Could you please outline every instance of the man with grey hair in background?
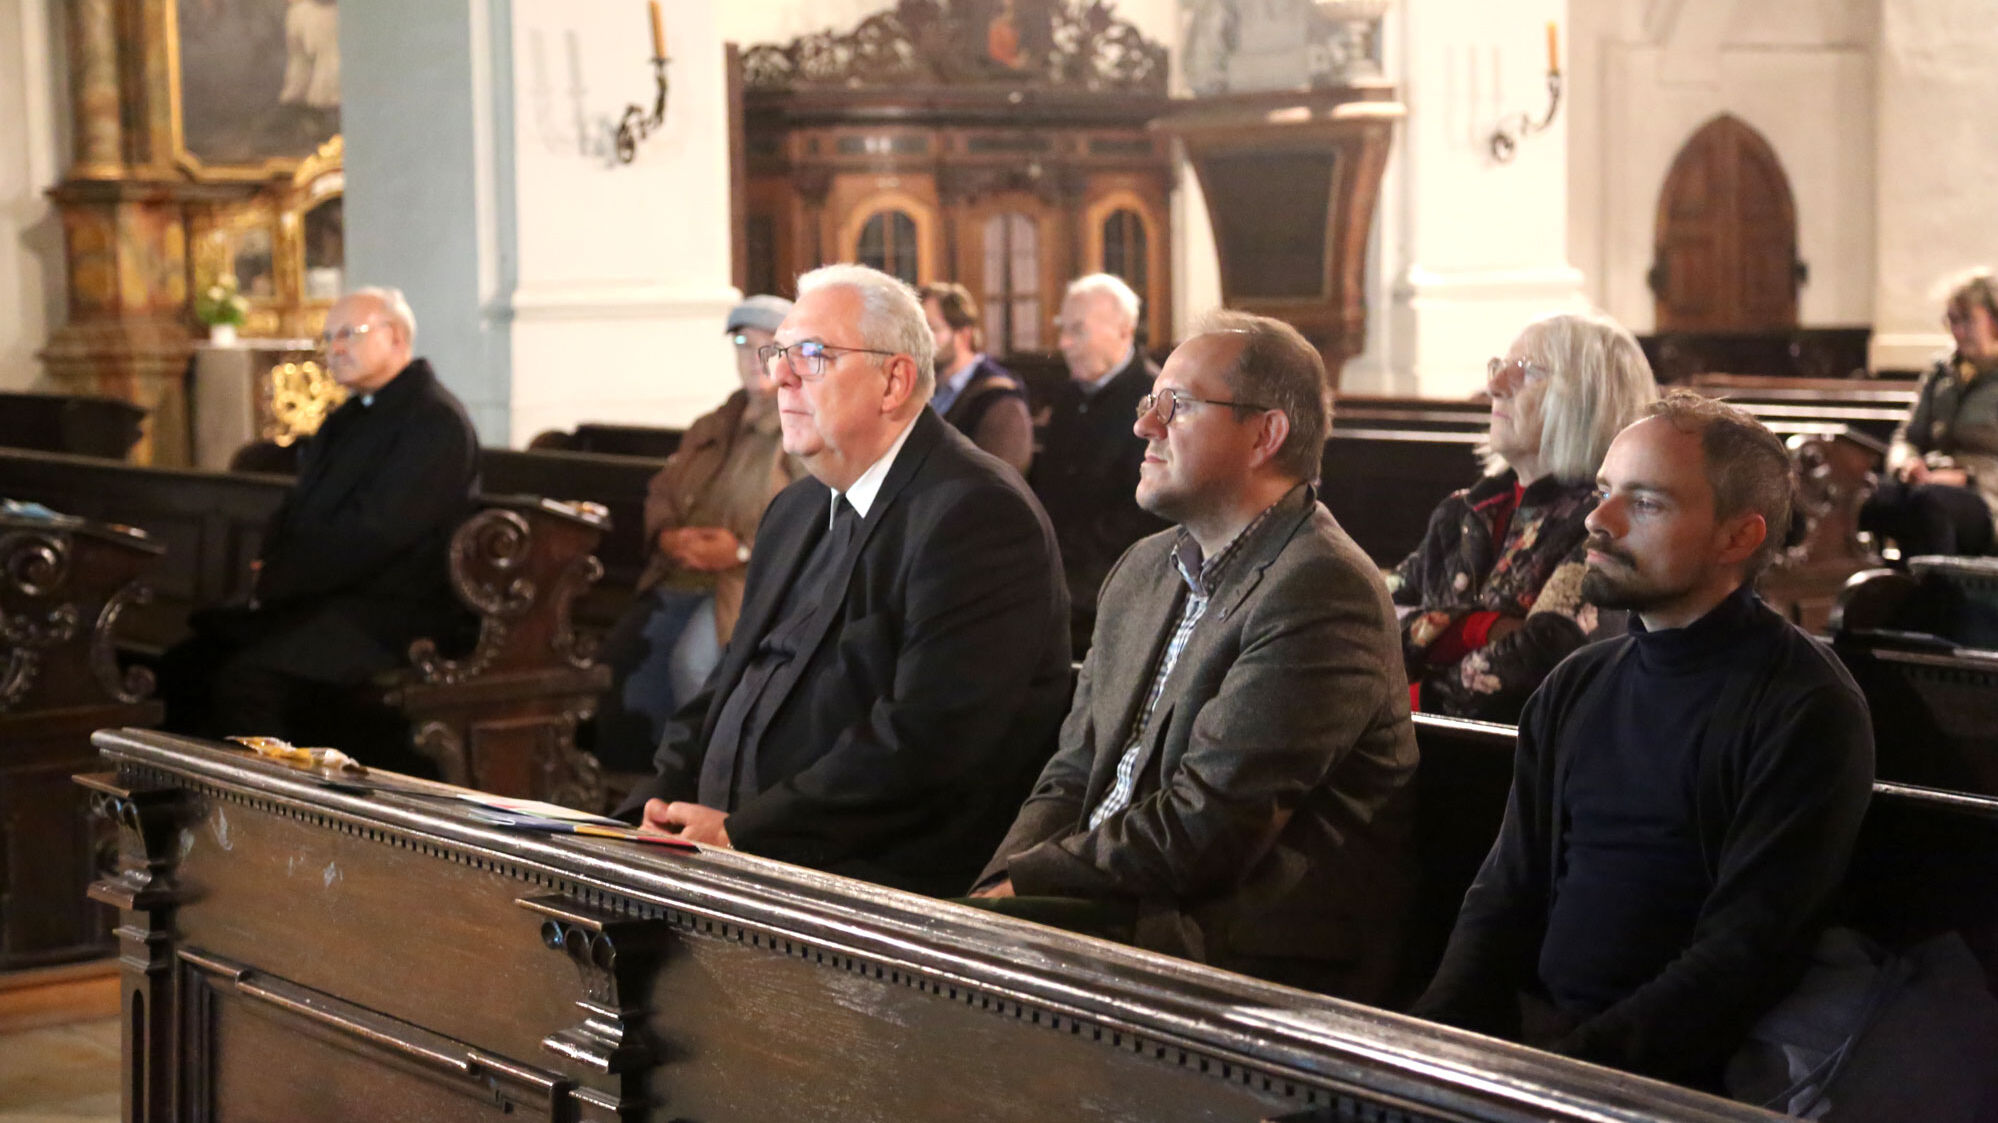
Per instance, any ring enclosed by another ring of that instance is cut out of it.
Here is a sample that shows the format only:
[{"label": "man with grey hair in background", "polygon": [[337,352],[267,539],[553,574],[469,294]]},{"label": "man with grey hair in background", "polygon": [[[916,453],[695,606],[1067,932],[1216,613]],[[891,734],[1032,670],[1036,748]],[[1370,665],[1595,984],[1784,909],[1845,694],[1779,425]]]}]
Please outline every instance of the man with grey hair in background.
[{"label": "man with grey hair in background", "polygon": [[1866,701],[1835,655],[1758,599],[1753,581],[1791,537],[1794,499],[1788,451],[1763,424],[1736,408],[1676,390],[1614,438],[1598,474],[1599,503],[1587,517],[1585,597],[1600,607],[1630,610],[1630,634],[1582,647],[1561,663],[1530,699],[1520,720],[1514,782],[1499,835],[1467,895],[1437,974],[1414,1014],[1649,1076],[1717,1091],[1724,1063],[1756,1018],[1796,980],[1842,880],[1872,788],[1874,749]]},{"label": "man with grey hair in background", "polygon": [[[449,635],[463,620],[448,577],[448,542],[471,508],[477,480],[478,438],[460,401],[440,383],[427,360],[413,357],[416,322],[403,293],[391,288],[363,288],[347,294],[330,309],[322,336],[328,372],[350,394],[302,448],[298,478],[266,530],[248,604],[205,609],[190,620],[196,634],[165,654],[159,676],[170,730],[217,737],[244,734],[355,742],[326,725],[346,711],[344,692],[404,662],[414,638]],[[357,754],[374,764],[426,771],[421,758],[395,751],[386,737],[374,753],[356,743]]]},{"label": "man with grey hair in background", "polygon": [[776,381],[783,447],[810,472],[775,497],[759,526],[739,622],[715,674],[669,723],[655,759],[657,774],[632,792],[619,814],[697,844],[733,848],[933,895],[961,890],[987,856],[1051,749],[1069,691],[1068,607],[1053,530],[1018,474],[974,445],[926,407],[934,388],[934,340],[916,293],[885,273],[857,265],[832,265],[801,276],[798,300],[763,353]]},{"label": "man with grey hair in background", "polygon": [[1114,562],[1133,542],[1164,527],[1165,522],[1141,509],[1134,497],[1146,443],[1130,429],[1136,402],[1150,391],[1158,370],[1135,343],[1141,301],[1125,282],[1111,274],[1092,274],[1070,283],[1057,322],[1059,343],[1071,377],[1056,392],[1028,478],[1056,530],[1072,606],[1072,643],[1079,654],[1090,644],[1099,588]]},{"label": "man with grey hair in background", "polygon": [[1417,758],[1395,616],[1381,575],[1316,497],[1314,486],[1328,422],[1323,362],[1316,349],[1288,324],[1241,313],[1218,313],[1173,352],[1151,391],[1134,406],[1135,432],[1145,447],[1136,503],[1178,526],[1133,545],[1112,567],[1060,746],[975,888],[974,903],[1364,1002],[1383,1000],[1397,964],[1401,921],[1412,890],[1410,785]]}]

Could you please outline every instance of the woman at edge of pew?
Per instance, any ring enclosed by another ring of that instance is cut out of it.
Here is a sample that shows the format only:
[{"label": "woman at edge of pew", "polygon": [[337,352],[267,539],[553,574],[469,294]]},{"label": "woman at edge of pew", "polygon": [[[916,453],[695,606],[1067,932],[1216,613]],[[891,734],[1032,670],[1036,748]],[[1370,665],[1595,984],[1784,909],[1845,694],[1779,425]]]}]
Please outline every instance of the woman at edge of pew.
[{"label": "woman at edge of pew", "polygon": [[1515,724],[1527,697],[1562,658],[1588,640],[1621,626],[1620,613],[1603,620],[1580,597],[1586,517],[1595,505],[1597,472],[1612,438],[1659,396],[1653,373],[1634,337],[1615,320],[1601,313],[1556,313],[1528,323],[1502,357],[1489,360],[1487,382],[1492,414],[1485,450],[1487,476],[1437,506],[1421,544],[1386,577],[1401,618],[1404,655],[1415,709],[1445,715]]},{"label": "woman at edge of pew", "polygon": [[1989,269],[1977,269],[1955,280],[1947,297],[1945,317],[1956,347],[1923,378],[1915,405],[1894,435],[1887,461],[1889,476],[1860,510],[1860,528],[1896,542],[1903,558],[1927,554],[1980,555],[1994,552],[1994,517],[1998,517],[1998,280]]}]

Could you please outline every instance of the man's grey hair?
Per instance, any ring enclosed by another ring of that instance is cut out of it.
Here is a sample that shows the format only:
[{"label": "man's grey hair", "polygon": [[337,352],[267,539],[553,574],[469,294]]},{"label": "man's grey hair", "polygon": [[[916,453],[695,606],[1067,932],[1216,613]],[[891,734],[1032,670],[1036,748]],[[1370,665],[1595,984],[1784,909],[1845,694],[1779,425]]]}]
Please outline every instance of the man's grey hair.
[{"label": "man's grey hair", "polygon": [[[1610,444],[1621,430],[1640,417],[1659,394],[1652,369],[1635,337],[1616,320],[1600,312],[1550,314],[1528,324],[1520,336],[1526,357],[1549,372],[1541,403],[1538,455],[1544,472],[1572,485],[1594,482]],[[1504,469],[1503,457],[1487,452],[1487,464],[1495,473]]]},{"label": "man's grey hair", "polygon": [[862,300],[862,315],[856,327],[864,347],[911,356],[915,361],[918,372],[916,389],[924,403],[935,393],[935,343],[921,301],[911,287],[899,279],[868,266],[840,262],[812,270],[798,277],[796,288],[800,298],[820,288],[845,287],[855,290]]},{"label": "man's grey hair", "polygon": [[[1326,371],[1321,354],[1294,326],[1276,319],[1233,310],[1220,310],[1208,313],[1195,325],[1195,334],[1224,333],[1245,336],[1243,347],[1225,380],[1234,399],[1283,412],[1289,420],[1289,434],[1273,458],[1274,466],[1299,483],[1319,479],[1330,416],[1326,386]],[[1251,411],[1243,408],[1236,413],[1244,420]]]},{"label": "man's grey hair", "polygon": [[382,286],[368,286],[352,290],[347,294],[347,298],[362,297],[371,298],[379,303],[384,314],[401,329],[412,350],[415,343],[417,327],[414,314],[403,292],[398,288]]},{"label": "man's grey hair", "polygon": [[1111,298],[1121,317],[1123,326],[1134,330],[1138,321],[1140,309],[1140,298],[1124,280],[1112,274],[1104,273],[1095,273],[1075,279],[1067,287],[1064,298],[1085,294],[1104,294]]},{"label": "man's grey hair", "polygon": [[1762,515],[1766,525],[1766,538],[1744,567],[1745,578],[1752,582],[1784,548],[1801,540],[1802,523],[1795,520],[1796,490],[1790,455],[1784,443],[1764,423],[1744,410],[1684,389],[1675,389],[1647,409],[1648,416],[1664,418],[1681,432],[1700,435],[1705,473],[1713,492],[1716,520],[1726,520],[1751,512]]}]

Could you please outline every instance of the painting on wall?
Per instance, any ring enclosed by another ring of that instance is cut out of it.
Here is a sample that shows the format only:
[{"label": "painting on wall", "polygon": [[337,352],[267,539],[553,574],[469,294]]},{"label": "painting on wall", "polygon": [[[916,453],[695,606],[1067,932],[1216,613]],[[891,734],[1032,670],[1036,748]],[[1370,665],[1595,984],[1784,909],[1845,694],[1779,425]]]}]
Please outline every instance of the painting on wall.
[{"label": "painting on wall", "polygon": [[228,172],[231,168],[258,175],[284,170],[313,153],[340,131],[340,75],[337,0],[176,0],[176,134],[182,159],[200,170]]}]

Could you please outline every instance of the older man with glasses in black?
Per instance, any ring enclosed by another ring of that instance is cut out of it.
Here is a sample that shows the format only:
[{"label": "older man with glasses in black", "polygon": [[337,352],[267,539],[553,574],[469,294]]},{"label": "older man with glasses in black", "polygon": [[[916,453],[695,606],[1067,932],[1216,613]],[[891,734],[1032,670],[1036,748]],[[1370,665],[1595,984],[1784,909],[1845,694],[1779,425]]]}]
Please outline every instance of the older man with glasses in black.
[{"label": "older man with glasses in black", "polygon": [[[403,662],[413,639],[451,633],[462,613],[449,587],[447,553],[453,531],[469,512],[477,477],[478,438],[463,407],[422,358],[413,357],[416,321],[403,295],[395,289],[369,288],[349,293],[330,309],[323,338],[328,372],[350,395],[303,447],[298,479],[265,532],[248,604],[206,608],[190,620],[196,633],[164,656],[159,678],[170,730],[213,736],[252,734],[354,743],[346,727],[328,724],[346,713],[344,692]],[[368,762],[423,771],[428,766],[413,754],[390,755],[387,741]]]},{"label": "older man with glasses in black", "polygon": [[725,846],[920,892],[961,891],[997,839],[1052,746],[1069,690],[1068,605],[1053,531],[1018,474],[976,447],[926,408],[934,387],[933,336],[914,292],[894,278],[865,267],[835,264],[800,277],[799,299],[761,355],[775,378],[783,448],[810,473],[776,496],[758,528],[740,621],[713,677],[670,721],[656,757],[657,774],[632,792],[621,814],[700,845]]},{"label": "older man with glasses in black", "polygon": [[1399,924],[1411,891],[1409,785],[1417,759],[1393,610],[1379,573],[1317,498],[1313,487],[1328,419],[1322,359],[1296,329],[1269,318],[1221,312],[1174,352],[1138,408],[1135,430],[1146,446],[1135,500],[1174,527],[1141,540],[1117,559],[1103,586],[1094,634],[1059,747],[974,890],[973,903],[1363,1002],[1384,999],[1396,966]]}]

